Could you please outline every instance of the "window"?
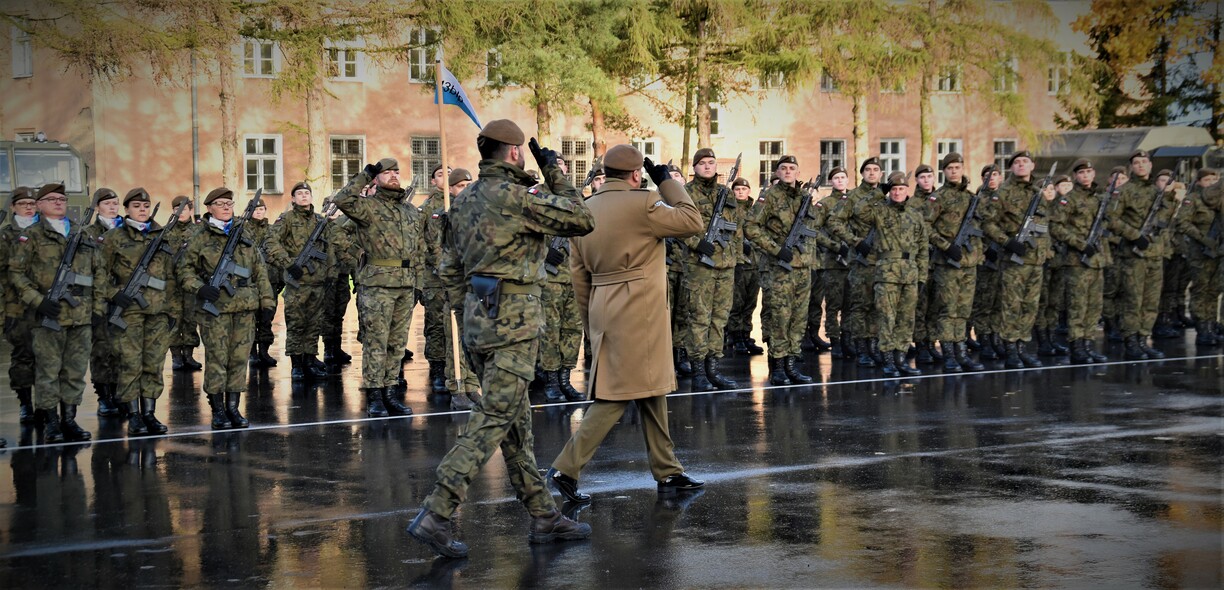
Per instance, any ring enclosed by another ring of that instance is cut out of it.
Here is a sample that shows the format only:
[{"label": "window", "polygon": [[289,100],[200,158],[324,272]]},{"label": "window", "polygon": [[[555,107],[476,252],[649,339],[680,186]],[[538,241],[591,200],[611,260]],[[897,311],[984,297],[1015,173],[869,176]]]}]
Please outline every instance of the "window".
[{"label": "window", "polygon": [[658,143],[656,139],[650,138],[652,139],[638,139],[630,141],[632,146],[642,152],[645,157],[648,157],[655,161],[659,161]]},{"label": "window", "polygon": [[880,141],[880,157],[882,172],[886,178],[891,172],[898,171],[905,172],[905,165],[906,161],[905,152],[905,139],[884,139]]},{"label": "window", "polygon": [[249,39],[243,42],[243,77],[260,77],[269,78],[275,76],[279,68],[279,60],[273,43],[268,41],[253,40]]},{"label": "window", "polygon": [[332,136],[330,141],[331,147],[331,183],[333,188],[343,187],[358,172],[362,170],[364,161],[364,140],[360,137]]},{"label": "window", "polygon": [[11,176],[11,171],[9,163],[9,156],[7,151],[0,150],[0,191],[11,191],[14,187]]},{"label": "window", "polygon": [[412,158],[412,184],[417,191],[428,192],[431,185],[428,182],[430,173],[434,167],[441,164],[440,137],[435,136],[429,137],[419,137],[413,136],[411,140]]},{"label": "window", "polygon": [[783,87],[785,83],[785,75],[781,72],[773,72],[761,75],[758,82],[760,90],[778,89]]},{"label": "window", "polygon": [[583,182],[590,167],[589,154],[589,144],[585,139],[574,137],[563,137],[561,144],[561,153],[568,165],[570,182],[578,186]]},{"label": "window", "polygon": [[1007,158],[1016,151],[1016,140],[1003,140],[997,139],[993,141],[994,163],[998,166],[1000,170],[1006,174],[1007,169],[1006,162]]},{"label": "window", "polygon": [[328,76],[333,79],[340,80],[359,80],[363,74],[363,65],[360,51],[353,48],[327,48],[327,58]]},{"label": "window", "polygon": [[759,143],[759,173],[758,186],[766,187],[773,173],[775,164],[781,157],[784,153],[784,140],[761,140]]},{"label": "window", "polygon": [[720,135],[719,128],[719,124],[720,106],[712,103],[709,110],[710,118],[710,135],[715,136]]},{"label": "window", "polygon": [[33,73],[32,54],[32,45],[30,35],[26,32],[15,26],[13,26],[11,35],[12,41],[12,78],[19,78],[31,77]]},{"label": "window", "polygon": [[420,83],[432,82],[434,78],[434,67],[433,48],[437,44],[439,35],[437,30],[430,28],[419,27],[410,32],[408,45],[409,57],[409,78],[411,82]]},{"label": "window", "polygon": [[836,167],[845,165],[845,140],[822,140],[820,143],[820,160],[821,170],[825,171],[825,177],[818,180],[821,186],[827,186],[830,184],[827,177],[828,171]]},{"label": "window", "polygon": [[33,131],[26,131],[24,132],[17,132],[15,136],[15,141],[22,142],[32,142],[36,141],[36,133]]},{"label": "window", "polygon": [[1000,70],[994,79],[994,91],[997,93],[1013,93],[1017,92],[1018,82],[1018,65],[1017,60],[1013,57],[1000,64]]},{"label": "window", "polygon": [[944,157],[953,152],[963,154],[962,148],[963,142],[958,139],[939,139],[937,142],[937,156],[938,162],[936,166],[936,185],[942,185],[945,181],[942,168],[939,164],[943,161]]},{"label": "window", "polygon": [[282,192],[282,171],[281,148],[282,139],[280,135],[245,135],[244,140],[245,182],[247,191],[254,191],[261,188],[266,193],[274,193],[278,194]]},{"label": "window", "polygon": [[78,157],[65,150],[15,147],[13,151],[13,167],[17,173],[13,183],[17,186],[37,187],[50,182],[64,182],[68,193],[78,193],[84,191],[84,180],[81,175],[81,163]]},{"label": "window", "polygon": [[1071,62],[1071,55],[1067,53],[1063,55],[1063,62],[1050,65],[1048,69],[1047,88],[1047,94],[1053,96],[1055,95],[1066,94],[1068,90]]},{"label": "window", "polygon": [[942,92],[951,92],[956,93],[961,92],[961,70],[959,66],[952,66],[941,68],[937,78],[937,91]]},{"label": "window", "polygon": [[826,71],[822,71],[820,87],[822,92],[831,93],[839,92],[837,84],[833,77]]},{"label": "window", "polygon": [[486,69],[487,73],[486,80],[487,84],[495,86],[504,86],[508,84],[506,78],[501,70],[502,64],[502,56],[498,50],[494,49],[488,52],[486,60]]}]

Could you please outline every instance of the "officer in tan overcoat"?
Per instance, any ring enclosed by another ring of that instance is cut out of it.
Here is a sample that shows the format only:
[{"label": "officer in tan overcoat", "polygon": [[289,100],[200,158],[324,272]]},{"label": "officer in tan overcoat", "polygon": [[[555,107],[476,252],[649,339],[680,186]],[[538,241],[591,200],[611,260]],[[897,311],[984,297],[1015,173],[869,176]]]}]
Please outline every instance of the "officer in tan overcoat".
[{"label": "officer in tan overcoat", "polygon": [[[655,165],[634,147],[618,144],[605,154],[606,183],[586,202],[596,222],[592,233],[572,239],[571,268],[580,314],[590,335],[594,358],[589,380],[594,402],[577,430],[555,461],[546,478],[571,502],[589,502],[591,496],[577,492],[577,479],[582,469],[632,401],[642,416],[651,470],[661,493],[700,488],[704,482],[688,477],[674,454],[668,427],[666,395],[676,389],[668,306],[664,239],[692,237],[705,229],[701,215],[681,183],[671,178],[666,165]],[[660,191],[640,189],[643,163]]]}]

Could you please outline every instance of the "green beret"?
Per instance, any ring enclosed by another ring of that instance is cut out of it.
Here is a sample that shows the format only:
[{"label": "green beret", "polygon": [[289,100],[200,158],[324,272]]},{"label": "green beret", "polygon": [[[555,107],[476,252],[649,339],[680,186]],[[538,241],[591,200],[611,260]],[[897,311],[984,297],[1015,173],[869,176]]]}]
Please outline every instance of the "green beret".
[{"label": "green beret", "polygon": [[749,182],[746,178],[742,177],[737,177],[732,183],[732,187],[744,186],[745,187],[752,188]]},{"label": "green beret", "polygon": [[1033,159],[1032,154],[1026,150],[1022,150],[1012,154],[1007,158],[1006,165],[1010,168],[1013,164],[1016,159],[1023,157],[1029,159],[1031,162]]},{"label": "green beret", "polygon": [[920,175],[925,173],[929,173],[934,174],[934,171],[932,167],[926,164],[921,164],[915,171],[914,176],[915,178]]},{"label": "green beret", "polygon": [[133,201],[151,202],[151,198],[145,189],[138,187],[130,190],[125,196],[122,203],[126,208],[132,200]]},{"label": "green beret", "polygon": [[429,176],[431,180],[435,175],[436,175],[438,171],[442,169],[442,165],[443,164],[439,163],[432,168]]},{"label": "green beret", "polygon": [[1056,185],[1060,184],[1064,182],[1071,182],[1071,178],[1065,174],[1059,174],[1053,179],[1052,184]]},{"label": "green beret", "polygon": [[1142,157],[1150,159],[1150,154],[1145,150],[1140,149],[1135,151],[1129,156],[1128,161],[1132,161],[1136,158]]},{"label": "green beret", "polygon": [[848,176],[847,170],[842,166],[837,166],[830,170],[827,176],[827,180],[831,180],[835,175],[840,173]]},{"label": "green beret", "polygon": [[36,198],[34,190],[31,187],[21,186],[13,190],[9,201],[14,204],[21,200],[28,199],[34,199]]},{"label": "green beret", "polygon": [[1111,171],[1111,176],[1119,174],[1124,175],[1129,177],[1129,172],[1127,168],[1123,166],[1115,166]]},{"label": "green beret", "polygon": [[887,179],[887,183],[893,186],[897,186],[908,185],[908,175],[901,171],[895,171],[890,173]]},{"label": "green beret", "polygon": [[702,148],[697,150],[693,158],[692,163],[694,166],[700,162],[704,158],[716,158],[714,151],[710,148]]},{"label": "green beret", "polygon": [[213,190],[208,193],[203,202],[206,206],[211,204],[216,200],[222,198],[228,198],[232,200],[234,199],[234,194],[232,190],[224,187],[220,187]]},{"label": "green beret", "polygon": [[982,178],[986,178],[989,175],[994,172],[1001,172],[997,164],[990,164],[983,167],[980,174]]},{"label": "green beret", "polygon": [[294,194],[300,189],[304,189],[313,193],[313,192],[309,184],[305,181],[300,181],[293,186],[289,194],[292,196]]},{"label": "green beret", "polygon": [[949,164],[956,163],[964,163],[963,157],[960,153],[952,152],[947,154],[940,163],[940,170],[945,170]]},{"label": "green beret", "polygon": [[1152,179],[1162,176],[1169,176],[1171,179],[1174,175],[1173,171],[1169,169],[1161,169]]},{"label": "green beret", "polygon": [[381,168],[382,171],[393,170],[399,171],[398,161],[393,158],[384,158],[379,160],[378,164]]},{"label": "green beret", "polygon": [[874,165],[878,167],[882,167],[880,161],[878,157],[868,157],[860,166],[859,170],[860,175],[868,165]]},{"label": "green beret", "polygon": [[477,137],[483,137],[497,141],[501,143],[517,146],[522,146],[525,142],[525,135],[518,125],[508,119],[500,119],[489,122],[480,132]]},{"label": "green beret", "polygon": [[606,168],[621,171],[629,171],[641,169],[644,161],[644,157],[641,151],[631,145],[623,144],[618,144],[609,149],[605,154],[603,163]]},{"label": "green beret", "polygon": [[1218,177],[1218,173],[1215,169],[1209,168],[1201,168],[1196,171],[1195,178],[1196,182],[1200,181],[1204,178],[1211,175],[1217,175]]},{"label": "green beret", "polygon": [[469,171],[461,168],[456,168],[451,171],[448,177],[448,186],[453,186],[459,184],[460,182],[473,180]]},{"label": "green beret", "polygon": [[112,199],[118,199],[117,193],[111,189],[107,188],[100,188],[93,193],[92,202],[93,206],[96,207],[101,201]]},{"label": "green beret", "polygon": [[1085,158],[1080,158],[1075,161],[1071,166],[1071,170],[1073,173],[1085,169],[1093,169],[1093,165],[1091,161]]},{"label": "green beret", "polygon": [[48,183],[41,186],[39,190],[37,191],[36,200],[41,200],[47,196],[54,193],[55,194],[65,195],[65,186],[61,183]]},{"label": "green beret", "polygon": [[188,208],[193,208],[193,205],[191,203],[191,198],[184,195],[179,195],[174,198],[172,202],[172,208],[176,209],[184,203],[188,203]]},{"label": "green beret", "polygon": [[798,166],[797,158],[792,155],[783,155],[774,165],[773,170],[777,170],[783,164],[792,164]]}]

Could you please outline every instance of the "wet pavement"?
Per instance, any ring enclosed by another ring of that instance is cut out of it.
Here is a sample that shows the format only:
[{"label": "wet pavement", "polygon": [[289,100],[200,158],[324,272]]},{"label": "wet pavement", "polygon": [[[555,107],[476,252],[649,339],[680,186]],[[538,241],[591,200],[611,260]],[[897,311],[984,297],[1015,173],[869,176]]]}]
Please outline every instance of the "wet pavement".
[{"label": "wet pavement", "polygon": [[[41,445],[36,431],[21,431],[0,364],[0,435],[10,440],[0,472],[0,588],[189,586],[396,587],[420,585],[480,588],[531,586],[570,587],[1221,587],[1222,457],[1224,366],[1218,349],[1198,350],[1189,341],[1162,341],[1170,360],[925,377],[894,382],[814,352],[805,365],[820,383],[798,387],[767,387],[764,357],[728,359],[728,373],[753,387],[729,393],[672,395],[670,421],[678,455],[690,473],[709,482],[699,493],[661,499],[650,476],[636,414],[629,411],[583,474],[581,485],[595,501],[576,515],[595,529],[591,540],[532,547],[525,542],[529,519],[515,499],[498,455],[483,469],[458,517],[459,536],[472,547],[469,560],[438,560],[404,531],[433,482],[433,471],[467,418],[427,399],[418,323],[414,322],[416,361],[407,365],[412,418],[366,419],[359,384],[359,356],[339,380],[322,387],[291,388],[287,363],[255,375],[244,402],[250,430],[210,433],[198,373],[174,375],[161,418],[171,427],[169,436],[127,440],[121,421],[94,417],[96,402],[88,390],[80,421],[98,440],[86,445]],[[535,407],[536,456],[545,468],[581,421],[585,403]],[[345,349],[360,353],[350,329]]]}]

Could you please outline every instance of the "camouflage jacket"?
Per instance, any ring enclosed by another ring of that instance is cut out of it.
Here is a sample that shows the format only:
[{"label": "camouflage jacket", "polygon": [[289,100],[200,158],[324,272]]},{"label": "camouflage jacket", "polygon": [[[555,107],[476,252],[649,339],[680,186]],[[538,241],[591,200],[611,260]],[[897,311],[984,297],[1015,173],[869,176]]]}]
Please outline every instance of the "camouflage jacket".
[{"label": "camouflage jacket", "polygon": [[[1068,247],[1066,258],[1067,266],[1082,266],[1080,259],[1102,200],[1106,196],[1100,186],[1094,182],[1089,188],[1076,184],[1071,192],[1055,201],[1055,214],[1050,227],[1051,236]],[[1087,261],[1087,268],[1104,269],[1113,263],[1108,241],[1101,239],[1097,245],[1099,251]]]},{"label": "camouflage jacket", "polygon": [[[930,220],[930,243],[938,252],[932,252],[932,261],[938,264],[949,264],[942,252],[951,246],[957,235],[974,195],[967,190],[968,180],[963,178],[961,183],[954,185],[946,183],[935,192],[936,198],[932,203]],[[971,236],[965,242],[960,263],[962,268],[976,267],[984,261],[984,246],[980,238]],[[979,200],[975,224],[980,224],[984,203]],[[989,197],[982,195],[979,199],[988,199]]]},{"label": "camouflage jacket", "polygon": [[813,248],[819,247],[819,251],[813,250],[812,269],[832,269],[841,267],[836,261],[838,251],[841,247],[841,241],[831,236],[828,230],[828,221],[832,215],[834,208],[846,197],[842,195],[837,195],[835,190],[834,193],[822,198],[817,199],[810,208],[814,215],[814,222],[810,225],[817,230],[817,236],[808,239],[814,243]]},{"label": "camouflage jacket", "polygon": [[346,215],[342,214],[333,221],[330,239],[336,256],[336,273],[341,276],[354,272],[358,266],[361,256],[361,249],[357,242],[356,231],[357,226]]},{"label": "camouflage jacket", "polygon": [[757,259],[750,241],[746,238],[745,227],[759,212],[764,202],[763,195],[755,199],[750,198],[743,201],[737,201],[736,210],[738,214],[736,221],[738,227],[733,239],[734,244],[733,248],[736,253],[737,265],[756,265]]},{"label": "camouflage jacket", "polygon": [[[996,194],[991,197],[990,206],[983,209],[983,220],[982,229],[987,238],[1001,245],[1014,238],[1019,231],[1030,203],[1037,190],[1031,180],[1023,181],[1011,177],[1001,185]],[[1024,264],[1042,264],[1052,256],[1052,242],[1048,233],[1034,233],[1033,238],[1035,246],[1030,245],[1022,258]],[[1051,203],[1041,198],[1033,218],[1036,224],[1048,224],[1050,220]]]},{"label": "camouflage jacket", "polygon": [[[45,217],[40,220],[24,230],[17,240],[9,265],[9,278],[22,303],[30,309],[39,305],[49,292],[71,236],[82,230],[69,223],[70,236],[66,237],[54,229]],[[94,296],[95,286],[72,286],[70,291],[81,304],[74,308],[66,302],[61,302],[61,310],[57,320],[61,326],[91,325],[93,314],[101,314],[104,309],[104,299]],[[89,239],[87,231],[75,255],[72,265],[73,272],[96,283],[104,273],[97,241]]]},{"label": "camouflage jacket", "polygon": [[[871,229],[873,217],[870,212],[871,208],[886,201],[886,196],[880,188],[864,182],[849,192],[846,202],[836,209],[829,220],[828,225],[834,237],[852,248],[866,238]],[[855,255],[854,259],[859,263],[869,265],[874,264],[875,254],[874,250],[864,259]]]},{"label": "camouflage jacket", "polygon": [[[765,194],[765,201],[759,214],[745,225],[746,236],[772,263],[785,241],[800,210],[804,196],[797,183],[793,186],[779,183],[769,188]],[[818,255],[818,245],[814,238],[805,238],[792,253],[793,258],[790,264],[794,269],[811,268]],[[815,230],[816,215],[815,208],[808,206],[807,219],[803,221],[809,228]]]},{"label": "camouflage jacket", "polygon": [[445,197],[441,190],[433,189],[419,209],[423,225],[422,229],[423,251],[423,270],[422,285],[429,287],[441,287],[442,283],[437,274],[438,259],[440,254],[443,228],[445,221]]},{"label": "camouflage jacket", "polygon": [[[286,269],[292,265],[305,246],[306,241],[319,223],[323,221],[323,215],[314,212],[313,205],[304,207],[292,204],[290,209],[282,213],[271,227],[264,245],[264,249],[270,272],[277,272],[272,269]],[[334,222],[330,222],[321,235],[317,246],[325,253],[327,260],[314,260],[314,272],[305,272],[299,282],[304,285],[320,285],[334,278],[335,257],[334,249],[329,242],[335,226]]]},{"label": "camouflage jacket", "polygon": [[908,207],[906,203],[894,203],[890,201],[868,209],[869,218],[877,233],[873,252],[876,256],[874,282],[913,284],[926,280],[928,272],[928,257],[929,231],[926,222],[917,208]]},{"label": "camouflage jacket", "polygon": [[[716,202],[720,193],[725,193],[725,204],[721,214],[724,219],[737,224],[736,234],[743,231],[737,202],[732,191],[717,181],[717,176],[707,179],[699,178],[695,176],[693,180],[687,183],[684,187],[700,212],[704,223],[707,227],[713,215]],[[726,246],[714,241],[715,251],[712,257],[715,269],[733,269],[737,260],[734,239],[727,241]],[[695,249],[705,237],[705,229],[699,234],[683,240],[688,247],[689,265],[707,266],[700,262],[701,254]]]},{"label": "camouflage jacket", "polygon": [[[98,284],[99,296],[108,301],[126,286],[142,256],[156,236],[164,229],[154,221],[147,232],[139,230],[126,223],[105,233],[102,240],[101,255],[107,273]],[[183,297],[179,296],[173,264],[174,255],[163,248],[153,255],[148,267],[149,277],[164,281],[164,286],[160,290],[151,284],[144,287],[140,292],[150,306],[142,309],[137,303],[128,307],[123,315],[148,315],[167,313],[177,317],[181,316]],[[175,247],[163,239],[163,244],[173,251]]]},{"label": "camouflage jacket", "polygon": [[[0,229],[0,287],[3,291],[4,313],[5,317],[21,317],[27,311],[27,306],[22,303],[20,294],[14,287],[12,282],[9,278],[9,268],[19,237],[23,230],[16,225],[10,217],[10,221]],[[37,213],[34,217],[36,223],[38,219]]]},{"label": "camouflage jacket", "polygon": [[1218,183],[1205,189],[1197,187],[1187,195],[1178,216],[1180,233],[1184,236],[1186,254],[1188,258],[1199,260],[1209,257],[1212,252],[1217,256],[1224,254],[1220,234],[1224,234],[1224,228],[1217,226],[1219,233],[1214,239],[1209,235],[1213,225],[1218,222],[1224,227],[1224,220],[1220,220],[1222,200],[1221,190],[1224,184]]},{"label": "camouflage jacket", "polygon": [[1162,198],[1164,202],[1159,206],[1156,216],[1156,227],[1171,225],[1173,212],[1177,203],[1174,190],[1161,195],[1151,180],[1133,177],[1121,189],[1118,195],[1116,206],[1112,211],[1110,217],[1110,231],[1124,240],[1115,254],[1118,258],[1164,258],[1166,250],[1166,236],[1174,232],[1155,230],[1160,233],[1146,236],[1151,242],[1147,249],[1136,252],[1131,243],[1140,237],[1140,230],[1152,206],[1154,199]]},{"label": "camouflage jacket", "polygon": [[[507,162],[489,159],[480,161],[479,177],[453,201],[447,238],[455,253],[440,260],[439,273],[445,284],[465,290],[474,275],[493,277],[512,284],[520,291],[527,291],[545,281],[544,263],[550,235],[573,236],[585,235],[593,229],[594,220],[582,197],[557,166],[548,166],[543,172],[555,194],[535,185],[535,181],[520,168]],[[465,300],[464,343],[479,351],[536,338],[543,327],[543,315],[538,296],[527,293],[512,294],[503,286],[499,316],[492,320],[482,313],[477,298],[469,292],[464,300],[452,293],[452,302]],[[535,359],[523,359],[523,366],[510,368],[524,378],[531,378]]]},{"label": "camouflage jacket", "polygon": [[86,229],[86,236],[97,242],[105,234],[111,230],[122,226],[125,218],[121,216],[114,222],[106,220],[99,216],[96,216],[93,221]]},{"label": "camouflage jacket", "polygon": [[[238,313],[272,308],[276,305],[269,280],[267,267],[263,264],[254,240],[244,226],[243,233],[251,243],[240,242],[234,253],[235,264],[250,269],[250,278],[230,277],[237,291],[232,298],[224,289],[215,305],[221,313]],[[209,216],[206,214],[200,227],[189,239],[181,261],[176,270],[176,278],[183,292],[192,296],[210,279],[228,238],[227,232],[208,223]]]},{"label": "camouflage jacket", "polygon": [[826,269],[846,269],[851,258],[849,252],[843,259],[843,264],[837,262],[838,252],[842,247],[852,247],[836,236],[833,230],[834,221],[844,214],[850,203],[848,191],[841,191],[833,190],[830,194],[819,201],[828,212],[823,228],[823,232],[832,242],[836,247],[836,249],[831,248],[826,257]]},{"label": "camouflage jacket", "polygon": [[397,288],[416,288],[424,254],[420,211],[413,205],[405,201],[406,191],[379,187],[371,197],[362,197],[359,192],[373,180],[364,170],[355,175],[348,185],[340,190],[333,201],[355,225],[356,242],[364,252],[364,263],[356,272],[355,280],[363,286]]}]

